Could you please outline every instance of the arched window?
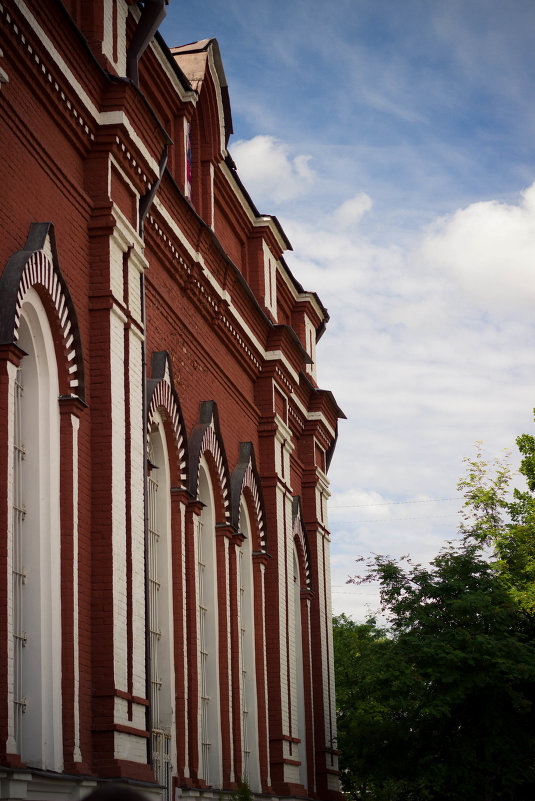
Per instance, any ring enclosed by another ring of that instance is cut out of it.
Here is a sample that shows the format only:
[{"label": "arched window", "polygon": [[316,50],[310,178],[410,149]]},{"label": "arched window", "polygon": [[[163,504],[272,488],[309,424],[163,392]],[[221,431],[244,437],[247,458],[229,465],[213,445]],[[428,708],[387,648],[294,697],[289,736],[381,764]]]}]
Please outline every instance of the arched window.
[{"label": "arched window", "polygon": [[151,431],[149,435],[149,466],[147,482],[148,528],[147,559],[148,611],[149,623],[149,664],[150,684],[152,761],[157,781],[165,787],[165,799],[171,799],[171,781],[173,765],[177,763],[174,757],[174,690],[172,587],[171,518],[170,495],[170,475],[168,454],[163,419],[159,411],[155,411],[152,417]]},{"label": "arched window", "polygon": [[294,544],[293,553],[293,570],[294,592],[293,597],[295,628],[295,675],[296,679],[298,736],[300,740],[299,747],[299,758],[300,762],[299,773],[299,780],[302,785],[307,786],[307,760],[306,753],[307,749],[306,734],[305,702],[303,652],[303,635],[301,609],[301,575],[299,567],[299,559],[297,549]]},{"label": "arched window", "polygon": [[208,464],[204,456],[200,459],[198,482],[198,497],[202,505],[202,512],[196,520],[196,543],[198,647],[199,725],[199,778],[203,779],[208,785],[221,786],[222,769],[221,764],[221,729],[219,699],[218,620],[215,525],[215,508],[213,491]]},{"label": "arched window", "polygon": [[[185,503],[176,503],[178,494],[185,489],[187,454],[187,443],[184,437],[184,425],[178,397],[175,390],[171,362],[165,350],[151,354],[151,375],[146,386],[148,466],[146,501],[147,513],[146,571],[148,640],[147,661],[149,675],[151,712],[152,762],[156,778],[166,788],[165,798],[171,798],[172,776],[189,777],[185,724],[188,717],[187,697],[184,691],[184,675],[189,654],[189,642],[182,640],[186,613],[184,546],[185,529],[184,525]],[[173,605],[179,597],[183,599],[180,605]]]},{"label": "arched window", "polygon": [[17,750],[23,762],[31,766],[58,771],[63,770],[62,711],[60,529],[60,430],[58,373],[53,340],[45,309],[35,289],[29,288],[24,296],[19,327],[18,345],[27,354],[22,359],[15,384],[13,469],[12,569],[13,647],[13,692],[14,734]]},{"label": "arched window", "polygon": [[246,780],[252,792],[261,792],[259,760],[257,696],[255,652],[254,608],[252,554],[252,530],[247,506],[242,496],[239,519],[239,531],[245,536],[241,546],[237,548],[238,590],[239,590],[238,611],[239,644],[240,652],[240,689],[242,768],[242,780]]},{"label": "arched window", "polygon": [[[32,222],[24,248],[11,255],[0,275],[0,341],[5,360],[7,416],[7,493],[2,502],[2,529],[6,534],[6,567],[10,582],[6,590],[8,649],[2,667],[8,686],[7,734],[6,753],[28,765],[58,772],[63,770],[64,738],[66,759],[80,762],[78,616],[78,415],[84,405],[85,385],[83,356],[75,309],[66,283],[60,272],[53,224]],[[69,474],[59,470],[63,454],[72,468]],[[68,540],[68,546],[62,554],[62,535]],[[62,609],[62,592],[66,600]]]}]

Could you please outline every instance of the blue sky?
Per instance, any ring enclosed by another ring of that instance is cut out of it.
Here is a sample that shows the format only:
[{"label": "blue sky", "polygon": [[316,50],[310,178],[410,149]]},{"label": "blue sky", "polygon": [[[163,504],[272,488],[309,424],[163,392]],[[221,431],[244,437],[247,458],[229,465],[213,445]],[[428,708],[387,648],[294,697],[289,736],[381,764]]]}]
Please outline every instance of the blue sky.
[{"label": "blue sky", "polygon": [[331,514],[334,609],[361,617],[378,602],[372,590],[344,585],[354,557],[374,551],[428,558],[456,531],[458,502],[437,499],[456,497],[456,483],[475,440],[482,440],[490,455],[500,454],[523,431],[533,430],[532,409],[535,405],[535,63],[533,52],[535,6],[531,0],[399,0],[312,0],[207,2],[189,5],[172,0],[160,31],[170,46],[213,36],[219,41],[230,94],[235,133],[228,145],[241,177],[260,211],[277,215],[295,249],[286,259],[305,288],[318,291],[332,318],[318,349],[319,384],[333,390],[346,415],[330,474],[333,492]]}]

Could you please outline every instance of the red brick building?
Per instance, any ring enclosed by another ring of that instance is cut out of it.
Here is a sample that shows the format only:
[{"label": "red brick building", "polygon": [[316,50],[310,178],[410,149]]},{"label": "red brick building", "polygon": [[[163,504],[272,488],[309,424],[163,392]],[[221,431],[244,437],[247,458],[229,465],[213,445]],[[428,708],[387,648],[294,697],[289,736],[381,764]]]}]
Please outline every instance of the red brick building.
[{"label": "red brick building", "polygon": [[239,178],[227,148],[232,125],[227,83],[215,39],[169,50],[157,32],[166,0],[49,0],[0,0],[0,751],[0,798],[81,798],[104,779],[136,782],[149,797],[212,797],[246,778],[253,793],[331,799],[338,796],[330,601],[327,467],[335,444],[340,411],[331,393],[316,386],[315,347],[329,317],[316,294],[306,291],[288,269],[282,254],[291,247],[277,219],[258,212]]}]

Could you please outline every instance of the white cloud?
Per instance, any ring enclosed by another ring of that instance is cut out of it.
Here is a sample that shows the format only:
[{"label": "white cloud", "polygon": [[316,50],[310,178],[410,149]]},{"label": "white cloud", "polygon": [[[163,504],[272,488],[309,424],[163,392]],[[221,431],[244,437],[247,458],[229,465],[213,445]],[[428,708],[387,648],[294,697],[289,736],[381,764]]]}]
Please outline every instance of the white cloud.
[{"label": "white cloud", "polygon": [[249,140],[240,140],[233,143],[231,150],[240,176],[254,200],[258,198],[263,203],[281,203],[295,198],[307,191],[315,177],[314,171],[310,165],[312,159],[311,155],[301,154],[292,157],[290,146],[272,136],[259,135]]},{"label": "white cloud", "polygon": [[466,208],[436,222],[424,237],[419,250],[419,257],[431,269],[444,272],[457,282],[459,287],[481,311],[502,317],[527,312],[531,315],[535,299],[535,183],[522,194],[520,203],[516,205],[493,201],[475,203]]},{"label": "white cloud", "polygon": [[[301,202],[290,217],[287,210],[282,222],[295,250],[286,255],[292,271],[307,289],[317,290],[332,319],[318,347],[319,385],[330,388],[349,419],[340,423],[340,435],[330,474],[334,491],[331,515],[334,608],[362,617],[366,604],[372,612],[378,602],[377,588],[345,586],[346,577],[358,569],[353,559],[368,552],[410,553],[418,560],[429,560],[457,531],[456,503],[362,507],[365,503],[453,497],[463,468],[462,457],[471,454],[475,440],[483,440],[492,454],[513,446],[515,436],[531,427],[531,410],[535,402],[535,333],[531,321],[535,295],[535,183],[512,202],[489,200],[469,204],[402,238],[388,237],[393,244],[383,244],[371,194],[355,190],[330,213],[301,215]],[[307,191],[321,192],[322,177],[315,174],[308,158],[273,137],[263,136],[235,145],[233,152],[241,176],[252,193],[281,204]],[[368,235],[374,221],[375,238]]]},{"label": "white cloud", "polygon": [[[532,321],[535,251],[533,229],[535,190],[533,186],[516,202],[510,194],[534,178],[535,107],[525,100],[532,95],[531,3],[517,1],[514,14],[503,0],[439,3],[340,0],[334,15],[330,4],[300,0],[259,5],[239,0],[224,4],[211,1],[176,19],[171,42],[191,41],[215,30],[220,39],[238,135],[266,134],[230,146],[241,177],[260,210],[277,214],[295,249],[286,257],[296,277],[308,289],[317,290],[332,318],[318,349],[320,384],[332,390],[349,419],[340,423],[340,436],[330,472],[335,503],[341,498],[410,499],[453,495],[464,457],[476,439],[483,439],[491,453],[512,445],[515,434],[532,429],[531,409],[535,403],[535,336]],[[354,556],[371,550],[400,553],[411,550],[418,559],[435,552],[441,540],[455,533],[455,516],[445,520],[440,503],[421,520],[399,521],[399,506],[361,517],[362,510],[349,509],[331,512],[333,584],[342,586]],[[335,592],[335,608],[353,611],[369,597],[369,588],[348,587]]]},{"label": "white cloud", "polygon": [[373,204],[371,198],[365,193],[361,192],[342,203],[335,211],[332,216],[334,224],[343,229],[352,227],[359,224],[363,216],[371,209]]},{"label": "white cloud", "polygon": [[378,594],[369,588],[344,587],[347,576],[358,569],[351,559],[371,551],[398,554],[411,552],[418,561],[432,558],[444,541],[457,535],[456,503],[362,507],[366,503],[455,496],[464,456],[471,454],[474,441],[482,439],[492,454],[514,446],[514,436],[532,428],[531,410],[535,403],[535,333],[532,321],[535,281],[535,183],[521,195],[517,204],[492,201],[471,204],[416,234],[411,247],[383,246],[366,238],[362,217],[372,208],[369,196],[359,193],[318,222],[286,221],[285,226],[296,250],[287,256],[294,273],[306,287],[317,290],[332,319],[318,347],[319,385],[331,388],[349,420],[340,422],[340,435],[330,474],[334,492],[330,522],[332,533],[334,608],[360,615]]}]

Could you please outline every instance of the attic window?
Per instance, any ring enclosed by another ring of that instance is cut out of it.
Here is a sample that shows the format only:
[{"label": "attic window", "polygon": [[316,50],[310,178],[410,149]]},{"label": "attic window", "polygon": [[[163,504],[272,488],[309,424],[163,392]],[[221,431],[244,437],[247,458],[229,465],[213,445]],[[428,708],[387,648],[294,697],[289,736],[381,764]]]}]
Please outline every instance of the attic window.
[{"label": "attic window", "polygon": [[277,319],[277,264],[275,259],[268,246],[264,242],[264,300],[266,308],[270,311],[275,319]]},{"label": "attic window", "polygon": [[305,349],[312,360],[312,364],[307,364],[306,369],[307,373],[316,379],[316,332],[312,323],[307,316],[305,319]]},{"label": "attic window", "polygon": [[321,471],[325,473],[325,452],[323,448],[315,441],[315,464]]},{"label": "attic window", "polygon": [[284,423],[287,423],[287,401],[283,394],[275,387],[274,395],[275,403],[275,412],[282,419]]},{"label": "attic window", "polygon": [[192,162],[191,139],[191,124],[184,120],[185,128],[184,142],[185,144],[185,197],[191,200],[192,194]]}]

